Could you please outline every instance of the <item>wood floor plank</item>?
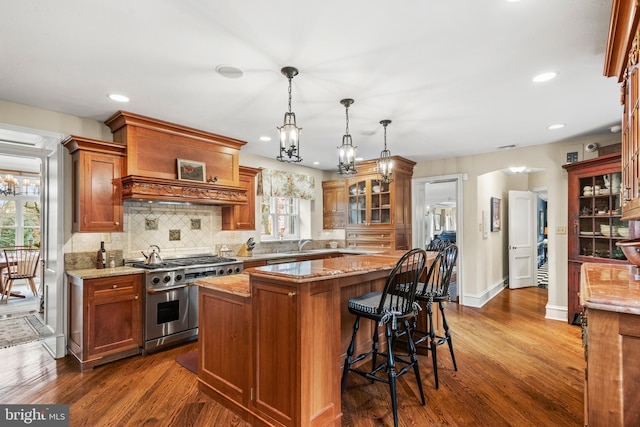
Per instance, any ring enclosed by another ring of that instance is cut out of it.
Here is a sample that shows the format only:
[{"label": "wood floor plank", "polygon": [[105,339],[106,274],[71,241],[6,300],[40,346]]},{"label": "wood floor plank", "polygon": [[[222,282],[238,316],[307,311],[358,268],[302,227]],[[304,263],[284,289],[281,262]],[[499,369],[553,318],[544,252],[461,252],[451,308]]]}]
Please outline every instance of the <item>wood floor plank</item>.
[{"label": "wood floor plank", "polygon": [[[547,289],[527,288],[503,291],[482,308],[462,307],[450,302],[445,308],[451,328],[459,371],[455,372],[447,346],[438,347],[439,390],[435,390],[430,355],[419,355],[426,405],[421,406],[415,378],[410,372],[398,380],[398,410],[401,426],[581,426],[583,414],[583,380],[585,364],[579,328],[563,322],[544,319]],[[71,426],[250,426],[235,414],[214,402],[197,388],[196,376],[174,361],[177,356],[195,349],[198,343],[191,343],[153,354],[128,358],[81,373],[76,362],[70,356],[54,361],[39,343],[30,343],[0,350],[3,370],[0,380],[1,403],[63,403],[70,404]],[[350,375],[343,398],[343,426],[393,426],[388,386],[381,383],[372,384],[360,377]]]}]

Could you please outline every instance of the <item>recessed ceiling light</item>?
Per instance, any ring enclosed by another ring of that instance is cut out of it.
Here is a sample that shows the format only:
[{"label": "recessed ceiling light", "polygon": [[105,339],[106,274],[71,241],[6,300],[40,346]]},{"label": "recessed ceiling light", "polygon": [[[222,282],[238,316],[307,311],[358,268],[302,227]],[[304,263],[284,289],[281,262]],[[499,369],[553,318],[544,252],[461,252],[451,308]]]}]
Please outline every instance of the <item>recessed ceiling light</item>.
[{"label": "recessed ceiling light", "polygon": [[497,147],[498,150],[512,149],[516,148],[516,145],[514,144],[509,144],[511,145],[506,145]]},{"label": "recessed ceiling light", "polygon": [[362,161],[365,159],[362,157],[359,157],[355,158],[355,161]]},{"label": "recessed ceiling light", "polygon": [[267,136],[261,136],[259,137],[260,141],[266,141],[264,142],[271,141],[271,137]]},{"label": "recessed ceiling light", "polygon": [[522,166],[518,167],[511,167],[509,168],[512,173],[519,174],[525,171],[526,167]]},{"label": "recessed ceiling light", "polygon": [[117,94],[113,93],[114,94],[109,94],[107,95],[109,99],[113,100],[113,101],[125,103],[130,101],[130,99],[126,96],[121,94]]},{"label": "recessed ceiling light", "polygon": [[231,79],[239,78],[243,76],[243,71],[236,67],[231,66],[227,65],[220,65],[215,68],[216,72],[222,76],[228,78],[233,78]]},{"label": "recessed ceiling light", "polygon": [[544,82],[551,80],[557,76],[557,73],[553,72],[546,72],[535,76],[532,80],[532,81],[537,83]]},{"label": "recessed ceiling light", "polygon": [[362,131],[361,134],[363,136],[371,136],[375,134],[375,131]]},{"label": "recessed ceiling light", "polygon": [[313,161],[313,165],[318,165],[321,163],[319,161],[315,161],[314,163]]},{"label": "recessed ceiling light", "polygon": [[548,127],[549,130],[554,130],[559,129],[565,127],[565,124],[563,123],[559,123],[557,124],[553,124],[549,126]]},{"label": "recessed ceiling light", "polygon": [[518,2],[521,0],[507,0],[507,2],[515,2],[513,3]]}]

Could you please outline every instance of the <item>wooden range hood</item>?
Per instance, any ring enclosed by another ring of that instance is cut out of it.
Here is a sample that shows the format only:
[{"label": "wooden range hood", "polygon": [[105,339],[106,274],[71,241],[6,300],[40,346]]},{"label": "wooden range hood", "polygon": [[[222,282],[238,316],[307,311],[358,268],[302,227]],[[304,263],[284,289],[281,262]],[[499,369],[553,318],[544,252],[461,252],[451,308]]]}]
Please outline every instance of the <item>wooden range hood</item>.
[{"label": "wooden range hood", "polygon": [[[124,144],[126,148],[126,159],[122,173],[122,189],[123,199],[134,199],[219,205],[238,205],[247,203],[247,189],[240,186],[239,167],[239,150],[246,142],[162,121],[123,111],[119,111],[104,122],[113,132],[114,142]],[[204,163],[206,173],[205,182],[178,179],[178,159]]]}]

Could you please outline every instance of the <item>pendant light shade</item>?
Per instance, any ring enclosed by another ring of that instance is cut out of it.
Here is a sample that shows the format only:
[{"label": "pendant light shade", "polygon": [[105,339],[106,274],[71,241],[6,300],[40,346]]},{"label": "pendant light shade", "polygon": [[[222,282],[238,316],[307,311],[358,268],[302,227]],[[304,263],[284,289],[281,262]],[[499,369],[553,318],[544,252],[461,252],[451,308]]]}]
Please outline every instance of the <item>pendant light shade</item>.
[{"label": "pendant light shade", "polygon": [[352,143],[352,138],[349,132],[349,116],[348,111],[350,106],[354,103],[354,99],[343,99],[339,102],[345,107],[346,115],[346,131],[342,139],[342,144],[338,147],[339,151],[339,158],[338,173],[345,175],[358,173],[357,172],[355,164],[356,150]]},{"label": "pendant light shade", "polygon": [[384,150],[381,152],[380,157],[377,162],[378,175],[380,176],[379,180],[384,183],[389,183],[393,182],[392,174],[393,172],[393,160],[391,156],[390,150],[387,149],[387,127],[391,122],[391,120],[383,120],[379,122],[384,126]]},{"label": "pendant light shade", "polygon": [[288,79],[288,111],[284,115],[283,125],[277,128],[279,132],[280,146],[279,154],[276,160],[283,162],[301,162],[299,140],[300,133],[302,129],[297,127],[295,115],[292,111],[291,104],[292,83],[292,78],[298,74],[298,70],[293,67],[285,67],[281,69],[282,74]]}]

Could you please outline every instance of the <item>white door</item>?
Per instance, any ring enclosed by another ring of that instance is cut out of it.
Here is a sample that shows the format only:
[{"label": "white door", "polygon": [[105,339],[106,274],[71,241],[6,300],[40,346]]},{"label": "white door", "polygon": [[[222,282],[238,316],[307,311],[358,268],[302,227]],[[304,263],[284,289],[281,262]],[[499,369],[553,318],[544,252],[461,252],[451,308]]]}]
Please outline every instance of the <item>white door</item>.
[{"label": "white door", "polygon": [[66,320],[65,315],[64,268],[64,233],[61,225],[64,221],[63,210],[64,200],[63,183],[63,146],[56,142],[51,151],[44,160],[43,183],[43,208],[42,223],[44,274],[44,283],[43,290],[45,298],[45,311],[44,322],[53,334],[45,339],[43,344],[55,358],[64,357],[66,353],[65,342]]},{"label": "white door", "polygon": [[527,191],[509,191],[509,201],[508,214],[509,228],[508,232],[509,244],[509,289],[537,286],[537,247],[536,236],[537,224],[536,209],[537,197],[535,193]]}]

